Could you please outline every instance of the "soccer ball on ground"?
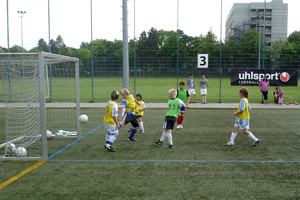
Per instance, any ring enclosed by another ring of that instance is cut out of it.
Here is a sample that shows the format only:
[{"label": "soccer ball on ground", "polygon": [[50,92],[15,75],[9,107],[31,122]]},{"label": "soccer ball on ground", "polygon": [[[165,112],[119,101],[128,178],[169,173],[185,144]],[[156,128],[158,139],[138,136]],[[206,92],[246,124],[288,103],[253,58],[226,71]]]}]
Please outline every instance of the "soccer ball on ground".
[{"label": "soccer ball on ground", "polygon": [[84,114],[83,114],[79,116],[79,120],[81,124],[82,123],[83,124],[88,122],[88,116]]},{"label": "soccer ball on ground", "polygon": [[52,136],[52,135],[51,131],[47,130],[47,138],[51,138]]},{"label": "soccer ball on ground", "polygon": [[11,143],[10,143],[6,145],[6,153],[10,155],[16,152],[16,148],[15,144]]},{"label": "soccer ball on ground", "polygon": [[27,150],[23,147],[18,147],[16,150],[16,155],[19,157],[25,157],[27,154]]}]

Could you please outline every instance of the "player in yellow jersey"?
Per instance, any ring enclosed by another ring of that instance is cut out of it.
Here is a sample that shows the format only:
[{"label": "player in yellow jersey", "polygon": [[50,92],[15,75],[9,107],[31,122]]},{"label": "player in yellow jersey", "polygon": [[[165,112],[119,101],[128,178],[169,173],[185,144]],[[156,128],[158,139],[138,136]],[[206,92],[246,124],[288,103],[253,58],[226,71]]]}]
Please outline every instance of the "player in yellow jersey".
[{"label": "player in yellow jersey", "polygon": [[142,100],[142,95],[140,94],[136,94],[136,99],[139,103],[139,106],[137,103],[136,106],[135,110],[137,119],[139,123],[140,129],[141,129],[139,133],[144,133],[144,129],[143,120],[143,115],[146,108],[145,104]]},{"label": "player in yellow jersey", "polygon": [[259,144],[260,140],[261,139],[256,138],[249,130],[250,120],[250,116],[249,112],[251,109],[248,100],[248,96],[249,92],[247,88],[241,88],[239,91],[239,95],[241,99],[240,104],[239,102],[239,107],[237,112],[234,112],[234,116],[237,116],[231,137],[229,142],[224,145],[226,146],[230,146],[234,145],[234,141],[236,137],[238,132],[238,128],[242,129],[243,133],[253,140],[255,142],[251,145],[253,146],[257,146]]},{"label": "player in yellow jersey", "polygon": [[115,152],[116,151],[112,146],[112,145],[118,136],[119,134],[118,129],[122,126],[123,122],[119,123],[118,123],[117,119],[118,113],[118,106],[116,102],[119,98],[119,94],[117,91],[113,91],[111,94],[111,99],[107,104],[106,109],[106,113],[103,120],[104,120],[106,131],[107,129],[106,139],[106,143],[104,147],[107,150],[111,152]]},{"label": "player in yellow jersey", "polygon": [[139,124],[136,119],[136,115],[135,110],[136,104],[140,105],[134,97],[132,96],[127,88],[123,88],[120,92],[123,98],[123,104],[121,116],[119,120],[125,123],[125,125],[129,123],[130,122],[133,128],[130,135],[128,139],[130,141],[136,141],[136,138],[135,140],[134,136],[137,131],[139,127]]}]

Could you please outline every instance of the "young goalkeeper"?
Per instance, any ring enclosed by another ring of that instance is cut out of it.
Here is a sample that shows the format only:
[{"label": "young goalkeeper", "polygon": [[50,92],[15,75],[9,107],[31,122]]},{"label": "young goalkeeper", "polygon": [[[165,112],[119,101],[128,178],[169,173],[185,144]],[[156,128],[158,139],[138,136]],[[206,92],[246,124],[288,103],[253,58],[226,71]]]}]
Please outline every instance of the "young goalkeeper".
[{"label": "young goalkeeper", "polygon": [[249,112],[251,109],[248,100],[248,96],[249,92],[247,88],[241,88],[239,91],[239,95],[241,99],[239,105],[239,107],[237,112],[234,112],[234,116],[237,116],[231,137],[229,142],[224,145],[226,146],[230,146],[234,145],[234,141],[236,137],[238,132],[238,128],[242,129],[243,133],[253,140],[255,142],[251,145],[253,146],[257,146],[259,144],[260,140],[254,136],[252,132],[249,131],[250,120],[250,116]]},{"label": "young goalkeeper", "polygon": [[189,107],[185,105],[183,101],[177,98],[176,99],[177,93],[178,92],[174,89],[170,89],[172,90],[169,90],[169,97],[170,99],[168,101],[168,109],[165,116],[165,122],[163,126],[164,130],[162,135],[160,139],[154,143],[158,144],[156,145],[162,145],[166,137],[167,137],[169,142],[169,146],[168,148],[172,149],[173,147],[172,135],[172,131],[173,129],[178,116],[179,110],[179,108],[183,106],[183,107],[187,108]]},{"label": "young goalkeeper", "polygon": [[134,137],[139,127],[139,123],[137,122],[136,117],[135,108],[136,104],[140,105],[138,101],[131,95],[130,94],[128,89],[127,88],[123,88],[120,92],[123,98],[123,104],[122,111],[120,119],[121,122],[122,120],[125,124],[125,125],[129,123],[130,122],[133,128],[131,131],[131,133],[128,139],[130,141],[136,141],[136,139]]},{"label": "young goalkeeper", "polygon": [[106,113],[103,120],[104,120],[106,131],[107,129],[106,139],[106,143],[104,147],[107,150],[111,152],[116,152],[116,151],[112,146],[112,145],[117,138],[119,134],[118,130],[124,122],[118,123],[117,119],[118,113],[118,107],[117,103],[116,103],[119,98],[119,93],[116,91],[112,91],[111,95],[111,99],[107,104],[106,109]]}]

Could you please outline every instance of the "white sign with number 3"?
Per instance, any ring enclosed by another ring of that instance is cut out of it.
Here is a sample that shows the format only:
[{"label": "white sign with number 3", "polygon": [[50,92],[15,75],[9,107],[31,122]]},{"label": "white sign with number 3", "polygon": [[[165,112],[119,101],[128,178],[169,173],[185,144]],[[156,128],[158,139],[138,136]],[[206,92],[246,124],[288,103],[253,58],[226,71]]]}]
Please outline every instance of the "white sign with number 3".
[{"label": "white sign with number 3", "polygon": [[208,54],[198,54],[198,68],[208,68]]}]

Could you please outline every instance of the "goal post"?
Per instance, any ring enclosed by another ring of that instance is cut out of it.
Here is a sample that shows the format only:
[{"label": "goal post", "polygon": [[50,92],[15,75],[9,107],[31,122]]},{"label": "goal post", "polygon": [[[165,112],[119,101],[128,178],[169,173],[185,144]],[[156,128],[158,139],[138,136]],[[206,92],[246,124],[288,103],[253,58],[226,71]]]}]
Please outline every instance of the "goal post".
[{"label": "goal post", "polygon": [[[0,160],[44,160],[48,159],[47,130],[51,131],[55,138],[74,138],[81,137],[81,128],[78,118],[80,114],[79,68],[79,59],[71,57],[42,52],[38,53],[0,53],[0,77],[3,89],[3,96],[5,107],[5,133],[0,133],[5,135],[5,143],[0,144]],[[12,143],[16,148],[23,147],[27,150],[26,156],[19,157],[14,153],[7,154],[7,146]],[[58,135],[59,130],[63,130],[67,133],[72,133],[65,135]],[[50,95],[54,98],[51,103],[47,97]],[[5,153],[2,156],[2,149]],[[49,86],[51,90],[49,95]]]}]

